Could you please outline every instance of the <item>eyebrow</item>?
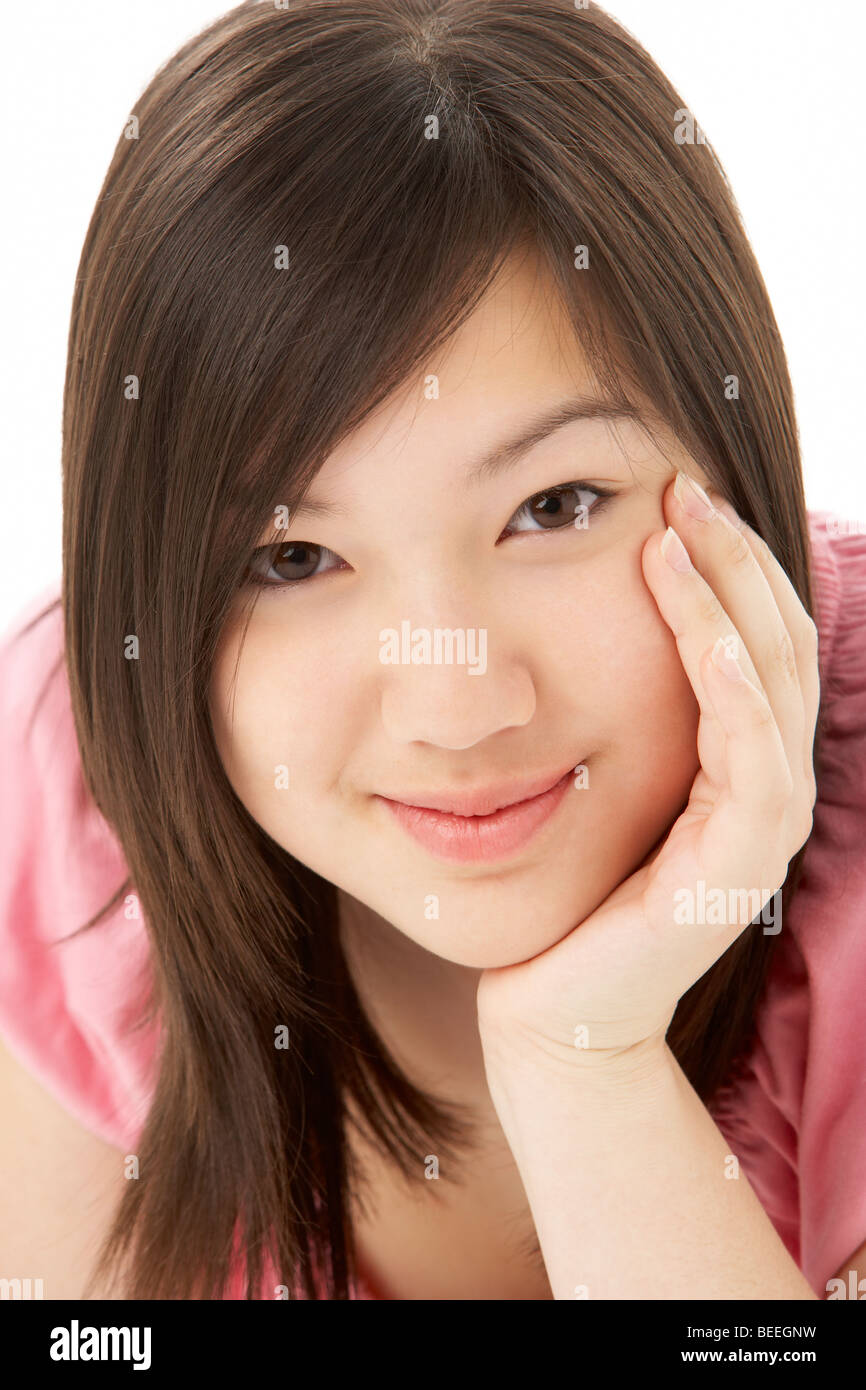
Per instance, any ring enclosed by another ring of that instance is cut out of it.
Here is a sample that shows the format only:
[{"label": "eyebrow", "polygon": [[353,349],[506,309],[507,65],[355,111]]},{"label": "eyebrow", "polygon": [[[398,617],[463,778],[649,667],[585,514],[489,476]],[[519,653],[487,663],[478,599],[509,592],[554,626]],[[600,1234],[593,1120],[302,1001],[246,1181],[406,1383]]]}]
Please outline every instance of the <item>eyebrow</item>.
[{"label": "eyebrow", "polygon": [[[468,466],[466,481],[471,485],[476,485],[514,466],[533,448],[566,425],[577,422],[631,420],[644,424],[643,414],[634,404],[625,400],[603,399],[578,395],[561,401],[524,425],[518,434],[496,444]],[[333,515],[347,515],[349,509],[341,505],[305,497],[298,502],[292,513],[294,518],[304,515],[324,516]]]},{"label": "eyebrow", "polygon": [[466,480],[474,485],[512,467],[527,453],[539,443],[566,425],[578,421],[630,419],[639,422],[643,422],[643,416],[636,406],[624,400],[609,400],[580,396],[561,401],[530,422],[517,436],[497,444],[469,467]]}]

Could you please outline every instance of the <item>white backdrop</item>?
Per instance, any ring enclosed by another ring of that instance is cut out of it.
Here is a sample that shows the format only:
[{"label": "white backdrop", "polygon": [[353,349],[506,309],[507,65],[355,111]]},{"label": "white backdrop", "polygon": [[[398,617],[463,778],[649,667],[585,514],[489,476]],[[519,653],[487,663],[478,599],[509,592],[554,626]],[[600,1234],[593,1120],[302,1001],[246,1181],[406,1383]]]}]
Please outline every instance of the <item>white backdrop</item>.
[{"label": "white backdrop", "polygon": [[[864,261],[860,215],[862,198],[861,99],[864,26],[859,6],[847,0],[692,0],[608,0],[606,8],[639,38],[670,78],[722,159],[763,272],[786,346],[796,394],[808,503],[866,523],[866,492],[860,435]],[[144,85],[177,47],[228,7],[209,0],[75,0],[41,0],[38,5],[3,8],[4,80],[0,87],[7,213],[0,226],[6,313],[0,364],[5,432],[0,519],[0,630],[60,573],[60,424],[69,310],[82,240],[117,138]]]}]

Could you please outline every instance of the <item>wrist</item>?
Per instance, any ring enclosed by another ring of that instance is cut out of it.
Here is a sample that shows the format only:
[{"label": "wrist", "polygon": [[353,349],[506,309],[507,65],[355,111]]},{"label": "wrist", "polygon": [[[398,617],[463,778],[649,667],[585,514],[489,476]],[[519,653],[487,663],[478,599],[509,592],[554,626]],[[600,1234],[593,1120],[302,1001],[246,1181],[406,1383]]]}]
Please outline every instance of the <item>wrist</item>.
[{"label": "wrist", "polygon": [[669,1071],[674,1058],[666,1043],[665,1030],[660,1030],[646,1037],[626,1043],[596,1047],[569,1045],[535,1034],[528,1034],[517,1025],[499,1022],[480,1026],[482,1048],[487,1075],[502,1085],[517,1084],[522,1080],[531,1085],[540,1078],[563,1077],[568,1085],[577,1085],[583,1079],[589,1087],[627,1089],[650,1083],[660,1074]]},{"label": "wrist", "polygon": [[566,1056],[564,1047],[521,1044],[511,1033],[487,1033],[482,1048],[490,1100],[525,1181],[538,1166],[547,1163],[553,1149],[567,1134],[584,1136],[582,1141],[598,1145],[628,1143],[631,1136],[651,1126],[681,1086],[675,1057],[662,1038],[643,1039],[626,1047],[593,1051],[574,1049],[576,1057]]}]

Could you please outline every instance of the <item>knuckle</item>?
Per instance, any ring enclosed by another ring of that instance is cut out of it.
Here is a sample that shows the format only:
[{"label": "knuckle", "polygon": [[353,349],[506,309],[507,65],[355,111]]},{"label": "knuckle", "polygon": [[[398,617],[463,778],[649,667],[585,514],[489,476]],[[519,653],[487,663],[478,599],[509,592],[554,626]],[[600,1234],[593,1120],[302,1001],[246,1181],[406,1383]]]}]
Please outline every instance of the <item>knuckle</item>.
[{"label": "knuckle", "polygon": [[773,658],[777,667],[783,671],[787,679],[793,681],[797,679],[797,670],[796,655],[792,638],[786,628],[779,636],[775,644]]},{"label": "knuckle", "polygon": [[[765,695],[760,695],[754,706],[754,721],[757,727],[762,728],[775,723],[775,717],[771,706]],[[785,795],[790,796],[791,786]]]},{"label": "knuckle", "polygon": [[754,556],[751,548],[743,533],[732,528],[726,528],[724,533],[725,555],[726,564],[736,567],[753,563]]},{"label": "knuckle", "polygon": [[718,598],[711,589],[701,594],[698,605],[698,612],[700,619],[710,626],[719,626],[725,619],[725,612]]},{"label": "knuckle", "polygon": [[780,835],[785,833],[785,827],[790,826],[792,821],[791,806],[791,793],[784,780],[779,779],[770,790],[766,798],[766,807],[767,815],[779,829]]}]

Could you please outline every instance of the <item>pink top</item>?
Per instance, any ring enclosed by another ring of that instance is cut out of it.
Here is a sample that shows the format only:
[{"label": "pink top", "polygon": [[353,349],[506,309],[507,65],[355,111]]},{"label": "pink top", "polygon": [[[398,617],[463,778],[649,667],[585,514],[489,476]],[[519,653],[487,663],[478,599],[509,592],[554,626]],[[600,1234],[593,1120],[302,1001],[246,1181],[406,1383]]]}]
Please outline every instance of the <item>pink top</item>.
[{"label": "pink top", "polygon": [[[712,1112],[774,1225],[816,1294],[824,1296],[827,1282],[866,1238],[866,877],[866,529],[823,511],[809,514],[820,636],[820,666],[825,709],[824,768],[799,893],[782,927],[750,1055],[719,1096]],[[134,899],[121,903],[102,925],[61,946],[48,947],[90,918],[128,875],[122,851],[83,786],[64,667],[58,668],[28,729],[37,693],[62,654],[62,614],[59,603],[26,632],[27,624],[60,596],[57,582],[27,606],[0,640],[0,761],[4,770],[0,802],[0,1033],[11,1052],[84,1127],[124,1152],[133,1151],[150,1102],[155,1037],[126,1028],[142,990],[136,976],[148,968],[148,939]],[[378,1297],[363,1280],[352,1290],[355,1298]],[[270,1283],[261,1296],[275,1297]]]}]

